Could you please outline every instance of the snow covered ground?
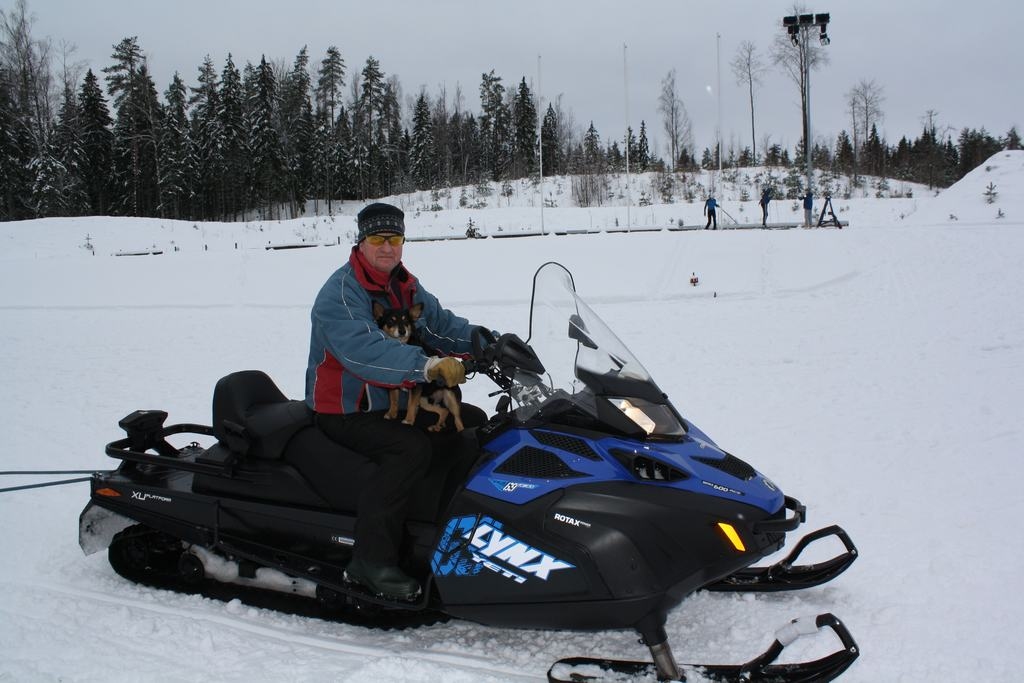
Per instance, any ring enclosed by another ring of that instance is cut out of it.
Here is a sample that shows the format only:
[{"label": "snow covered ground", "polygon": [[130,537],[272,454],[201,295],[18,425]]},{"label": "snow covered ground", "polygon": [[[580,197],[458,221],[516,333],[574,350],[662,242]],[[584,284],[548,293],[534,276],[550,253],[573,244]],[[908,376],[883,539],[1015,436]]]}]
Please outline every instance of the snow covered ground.
[{"label": "snow covered ground", "polygon": [[[808,530],[833,523],[844,525],[862,554],[851,570],[830,585],[791,595],[694,594],[669,616],[669,636],[680,661],[740,662],[760,652],[789,618],[831,610],[847,623],[863,652],[843,681],[1014,681],[1020,678],[1016,649],[1024,636],[1016,574],[1024,552],[1016,525],[1024,515],[1021,491],[1024,383],[1024,152],[1004,152],[936,198],[839,200],[850,229],[646,232],[427,242],[408,245],[405,262],[444,303],[472,320],[525,334],[530,278],[542,261],[559,260],[573,271],[578,290],[634,351],[681,411],[725,447],[756,466],[808,506]],[[117,420],[135,408],[163,408],[174,422],[209,422],[210,393],[217,378],[236,369],[261,368],[291,396],[301,397],[308,339],[308,308],[321,283],[346,256],[347,245],[268,252],[265,244],[349,242],[350,216],[262,224],[198,224],[107,218],[49,220],[0,224],[0,470],[110,468],[102,445],[118,436]],[[85,484],[0,495],[0,681],[374,681],[539,681],[555,658],[572,655],[645,656],[633,632],[586,633],[497,630],[459,621],[404,632],[382,632],[137,587],[115,576],[102,553],[85,558],[77,546],[77,518],[88,497]],[[537,226],[537,208],[516,206],[467,214],[480,223]],[[689,226],[699,220],[699,205],[656,205],[642,209],[667,226],[681,216]],[[592,210],[546,211],[548,230],[590,227]],[[410,234],[428,235],[426,219],[464,230],[463,214],[410,216]],[[792,657],[802,659],[834,648],[833,642],[795,643]],[[468,400],[490,407],[488,379],[468,385]],[[156,246],[166,252],[160,256],[114,257],[113,253]],[[789,202],[778,202],[779,220],[791,220]],[[991,205],[982,194],[991,182],[999,193]],[[0,488],[28,480],[3,477]]]}]

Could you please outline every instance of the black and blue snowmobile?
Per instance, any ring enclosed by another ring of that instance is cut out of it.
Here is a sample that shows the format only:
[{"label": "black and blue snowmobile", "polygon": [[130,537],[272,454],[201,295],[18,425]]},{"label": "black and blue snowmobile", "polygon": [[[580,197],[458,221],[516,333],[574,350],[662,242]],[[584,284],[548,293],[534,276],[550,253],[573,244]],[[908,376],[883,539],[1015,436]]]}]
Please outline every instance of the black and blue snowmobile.
[{"label": "black and blue snowmobile", "polygon": [[[412,502],[406,529],[403,568],[423,583],[423,594],[412,603],[390,600],[345,581],[344,570],[352,551],[356,495],[374,464],[334,443],[316,428],[305,402],[288,400],[265,373],[242,371],[221,379],[214,390],[212,426],[185,424],[165,426],[166,411],[137,410],[119,423],[128,436],[107,445],[107,454],[121,461],[117,469],[92,475],[90,501],[80,516],[80,544],[87,554],[106,548],[116,572],[135,582],[388,628],[458,617],[494,627],[590,630],[635,629],[649,648],[652,662],[575,657],[557,661],[547,674],[552,681],[582,681],[624,675],[682,681],[693,666],[704,679],[728,681],[826,681],[840,675],[859,654],[846,627],[831,614],[795,620],[780,630],[768,651],[744,665],[679,665],[672,654],[665,629],[666,614],[694,591],[774,591],[806,588],[830,581],[850,566],[858,553],[843,529],[832,526],[803,537],[784,560],[766,567],[754,564],[783,547],[787,534],[805,522],[805,507],[744,461],[724,451],[679,412],[627,348],[577,294],[568,270],[550,262],[535,274],[528,338],[480,333],[474,341],[473,368],[499,385],[497,413],[473,435],[480,447],[474,463],[442,463],[427,476]],[[821,630],[837,634],[841,648],[815,661],[779,664],[776,658],[794,638]],[[341,473],[329,483],[303,474],[304,454],[336,450]],[[797,564],[808,543],[836,537],[846,549],[827,561]],[[205,438],[213,445],[171,445],[171,440]]]}]

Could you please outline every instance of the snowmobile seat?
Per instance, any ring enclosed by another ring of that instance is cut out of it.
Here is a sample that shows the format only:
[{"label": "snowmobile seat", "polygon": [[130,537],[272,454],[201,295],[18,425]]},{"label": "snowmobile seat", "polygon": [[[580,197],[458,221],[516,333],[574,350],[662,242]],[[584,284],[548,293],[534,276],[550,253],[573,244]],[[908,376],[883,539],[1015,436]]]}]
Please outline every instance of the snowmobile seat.
[{"label": "snowmobile seat", "polygon": [[[199,457],[198,461],[227,465],[224,475],[196,475],[192,489],[201,492],[354,512],[359,493],[376,466],[365,457],[334,442],[315,426],[313,412],[303,401],[289,400],[263,371],[252,370],[232,373],[218,381],[213,395],[213,431],[219,442]],[[330,471],[324,471],[322,453],[332,453]]]},{"label": "snowmobile seat", "polygon": [[213,394],[213,428],[215,436],[232,451],[247,458],[273,460],[280,459],[287,444],[296,433],[313,424],[313,414],[304,401],[289,400],[265,373],[258,371],[242,371],[230,374],[218,381]]}]

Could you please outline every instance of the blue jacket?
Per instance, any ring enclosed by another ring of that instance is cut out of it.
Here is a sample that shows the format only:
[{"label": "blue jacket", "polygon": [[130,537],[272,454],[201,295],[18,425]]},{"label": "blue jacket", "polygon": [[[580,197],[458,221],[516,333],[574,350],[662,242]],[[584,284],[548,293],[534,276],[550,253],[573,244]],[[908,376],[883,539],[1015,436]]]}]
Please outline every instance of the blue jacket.
[{"label": "blue jacket", "polygon": [[705,204],[705,212],[710,211],[715,212],[717,205],[717,201],[713,198],[709,198]]},{"label": "blue jacket", "polygon": [[397,387],[409,388],[426,380],[423,369],[428,357],[422,347],[403,344],[386,336],[379,328],[372,315],[372,301],[376,299],[389,308],[407,308],[416,303],[424,304],[423,312],[417,323],[417,334],[421,343],[441,354],[467,354],[471,352],[470,335],[474,326],[447,310],[400,263],[386,281],[374,276],[355,247],[347,263],[332,274],[320,291],[311,310],[311,337],[306,379],[306,403],[317,412],[335,414],[382,410],[388,408],[388,390]]},{"label": "blue jacket", "polygon": [[803,197],[803,206],[805,210],[809,210],[813,208],[813,195],[808,194]]}]

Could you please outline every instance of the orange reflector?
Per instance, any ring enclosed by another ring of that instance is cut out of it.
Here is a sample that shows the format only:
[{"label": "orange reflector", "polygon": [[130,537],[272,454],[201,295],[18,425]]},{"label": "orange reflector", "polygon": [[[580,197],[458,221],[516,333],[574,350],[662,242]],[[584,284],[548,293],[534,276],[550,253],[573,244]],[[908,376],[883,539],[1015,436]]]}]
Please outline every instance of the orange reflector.
[{"label": "orange reflector", "polygon": [[741,552],[745,551],[745,547],[738,533],[731,524],[719,521],[718,526],[724,533],[736,550]]},{"label": "orange reflector", "polygon": [[119,497],[121,494],[117,491],[113,489],[109,488],[96,489],[95,493],[102,496],[111,497]]}]

